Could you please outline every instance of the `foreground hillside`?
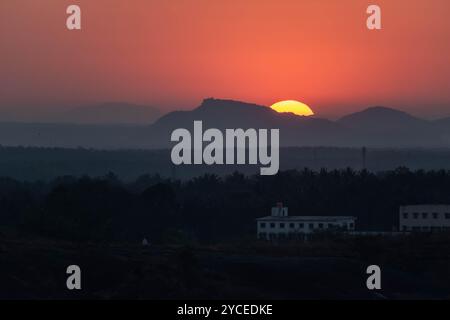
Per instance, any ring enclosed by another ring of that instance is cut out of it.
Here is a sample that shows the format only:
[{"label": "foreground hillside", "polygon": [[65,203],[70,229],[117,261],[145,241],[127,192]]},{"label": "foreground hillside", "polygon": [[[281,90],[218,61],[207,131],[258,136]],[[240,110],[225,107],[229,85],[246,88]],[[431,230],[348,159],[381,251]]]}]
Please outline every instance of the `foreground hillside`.
[{"label": "foreground hillside", "polygon": [[[190,247],[170,246],[106,245],[78,244],[31,239],[18,241],[2,239],[0,243],[0,299],[193,299],[407,299],[450,298],[449,238],[445,240],[429,239],[414,250],[407,246],[412,240],[405,239],[395,242],[377,239],[362,241],[357,245],[355,241],[345,242],[338,245],[325,242],[273,246],[269,244],[237,245],[222,247]],[[366,290],[365,283],[367,277],[365,270],[368,264],[378,263],[383,270],[382,289],[376,293]],[[66,267],[72,264],[80,265],[82,272],[82,291],[70,291],[66,289]],[[432,249],[433,253],[424,249]]]}]

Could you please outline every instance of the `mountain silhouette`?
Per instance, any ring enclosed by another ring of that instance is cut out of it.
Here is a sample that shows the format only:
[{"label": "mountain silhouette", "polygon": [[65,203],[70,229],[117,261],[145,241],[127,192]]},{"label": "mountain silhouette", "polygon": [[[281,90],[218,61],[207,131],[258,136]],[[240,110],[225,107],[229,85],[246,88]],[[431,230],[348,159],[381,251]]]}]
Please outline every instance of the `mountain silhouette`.
[{"label": "mountain silhouette", "polygon": [[445,117],[445,118],[434,120],[433,123],[434,123],[442,128],[450,128],[450,117]]},{"label": "mountain silhouette", "polygon": [[7,106],[1,106],[0,111],[0,122],[38,123],[43,124],[100,124],[104,125],[117,124],[133,125],[138,124],[143,125],[147,125],[152,123],[162,115],[161,111],[155,107],[118,102],[106,103],[83,106],[67,109],[68,107],[60,106],[56,107],[42,106],[23,106],[19,108],[11,108]]},{"label": "mountain silhouette", "polygon": [[442,130],[430,121],[415,117],[405,112],[386,107],[376,106],[342,117],[337,122],[348,128],[354,130],[356,136],[353,142],[378,147],[439,147],[445,144]]},{"label": "mountain silhouette", "polygon": [[368,108],[360,112],[358,112],[345,116],[338,120],[338,122],[348,127],[370,131],[401,130],[421,127],[425,128],[431,125],[428,121],[417,118],[405,112],[385,107],[377,106]]},{"label": "mountain silhouette", "polygon": [[[158,141],[170,141],[170,135],[172,131],[178,128],[192,128],[194,120],[202,120],[204,129],[211,128],[217,128],[223,130],[229,128],[254,129],[280,129],[280,144],[283,146],[296,146],[300,144],[309,146],[318,144],[323,145],[336,145],[345,140],[348,133],[346,129],[339,124],[329,120],[311,117],[304,117],[295,115],[291,113],[279,113],[265,106],[231,100],[226,100],[209,98],[204,100],[199,107],[191,111],[180,111],[172,112],[162,117],[154,123],[151,129],[154,137],[158,137]],[[160,148],[164,145],[158,145]]]},{"label": "mountain silhouette", "polygon": [[150,124],[152,123],[161,116],[160,110],[154,107],[130,104],[126,103],[104,103],[104,104],[75,108],[62,113],[53,118],[57,122],[81,124]]},{"label": "mountain silhouette", "polygon": [[[450,118],[432,121],[418,118],[401,111],[384,107],[373,107],[347,115],[336,121],[314,117],[303,117],[288,113],[278,113],[268,107],[239,101],[207,98],[198,107],[190,111],[176,111],[163,115],[152,124],[149,116],[142,116],[144,125],[114,125],[109,123],[119,115],[126,104],[110,104],[84,109],[77,118],[75,111],[72,119],[78,119],[80,124],[59,123],[55,124],[31,123],[0,123],[0,144],[13,146],[76,147],[103,149],[127,149],[140,148],[144,149],[167,148],[174,146],[169,137],[174,129],[185,128],[192,132],[194,120],[203,121],[203,130],[210,128],[229,129],[280,129],[280,143],[281,147],[299,146],[368,147],[391,148],[433,148],[450,147]],[[108,119],[100,115],[88,114],[97,112],[101,113],[114,109],[118,110],[113,117]]]}]

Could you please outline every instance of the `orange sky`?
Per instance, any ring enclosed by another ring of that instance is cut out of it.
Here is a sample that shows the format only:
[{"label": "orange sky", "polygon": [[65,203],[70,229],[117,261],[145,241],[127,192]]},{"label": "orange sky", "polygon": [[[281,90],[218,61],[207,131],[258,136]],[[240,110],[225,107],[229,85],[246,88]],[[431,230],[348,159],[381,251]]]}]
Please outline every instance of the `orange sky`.
[{"label": "orange sky", "polygon": [[[374,105],[385,105],[431,117],[450,114],[450,0],[341,0],[45,0],[0,0],[0,108],[11,106],[55,107],[109,101],[123,101],[152,105],[168,109],[194,107],[205,97],[229,98],[269,105],[277,100],[296,99],[307,103],[319,115],[336,115]],[[66,8],[70,4],[79,4],[82,9],[82,31],[68,31],[65,26]],[[378,4],[382,9],[383,31],[369,31],[366,27],[366,9],[369,4]]]}]

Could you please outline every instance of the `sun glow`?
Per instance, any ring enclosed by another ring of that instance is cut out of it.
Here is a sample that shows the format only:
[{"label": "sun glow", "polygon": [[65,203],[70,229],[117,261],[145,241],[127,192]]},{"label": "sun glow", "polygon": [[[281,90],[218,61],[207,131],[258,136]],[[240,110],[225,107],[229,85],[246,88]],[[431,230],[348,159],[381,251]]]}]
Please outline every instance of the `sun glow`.
[{"label": "sun glow", "polygon": [[305,104],[298,101],[292,100],[284,100],[286,101],[281,101],[274,104],[270,107],[272,109],[280,113],[294,113],[295,115],[304,116],[309,116],[314,115],[314,113],[309,106]]}]

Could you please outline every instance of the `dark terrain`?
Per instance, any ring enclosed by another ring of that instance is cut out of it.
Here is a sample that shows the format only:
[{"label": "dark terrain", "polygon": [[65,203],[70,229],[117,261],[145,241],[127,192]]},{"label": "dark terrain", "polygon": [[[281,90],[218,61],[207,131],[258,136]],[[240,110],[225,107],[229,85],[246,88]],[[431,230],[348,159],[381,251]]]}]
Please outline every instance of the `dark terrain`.
[{"label": "dark terrain", "polygon": [[[355,244],[356,240],[332,245],[334,254],[329,244],[321,243],[280,245],[258,244],[254,246],[201,247],[116,245],[77,244],[66,242],[45,241],[41,239],[15,241],[5,240],[0,241],[0,299],[446,299],[450,298],[450,276],[449,237],[445,240],[429,239],[415,251],[396,241],[375,238],[366,240],[365,249],[373,249],[370,241],[383,246],[365,256]],[[368,291],[365,285],[367,277],[365,272],[367,265],[379,264],[382,270],[382,291]],[[72,264],[80,265],[82,272],[82,291],[70,291],[66,289],[66,267]],[[436,253],[421,251],[429,244],[435,246]],[[385,247],[388,243],[395,248]]]},{"label": "dark terrain", "polygon": [[[6,177],[0,179],[0,298],[11,299],[89,298],[94,299],[212,299],[216,298],[233,299],[316,299],[404,299],[408,298],[441,299],[450,298],[450,236],[448,232],[379,237],[356,237],[334,232],[317,233],[307,242],[284,241],[271,243],[256,241],[255,219],[270,215],[270,207],[282,200],[289,208],[290,215],[341,215],[356,216],[356,231],[390,231],[398,229],[399,206],[406,204],[450,204],[450,171],[412,171],[404,167],[391,171],[375,173],[364,170],[285,170],[274,176],[247,176],[237,172],[222,177],[208,173],[185,181],[146,175],[125,183],[112,173],[97,178],[62,176],[49,181],[21,181]],[[382,268],[382,290],[375,293],[365,289],[366,267],[374,263]],[[66,268],[74,263],[82,268],[82,292],[66,291]],[[150,247],[141,246],[144,237],[150,241]]]}]

